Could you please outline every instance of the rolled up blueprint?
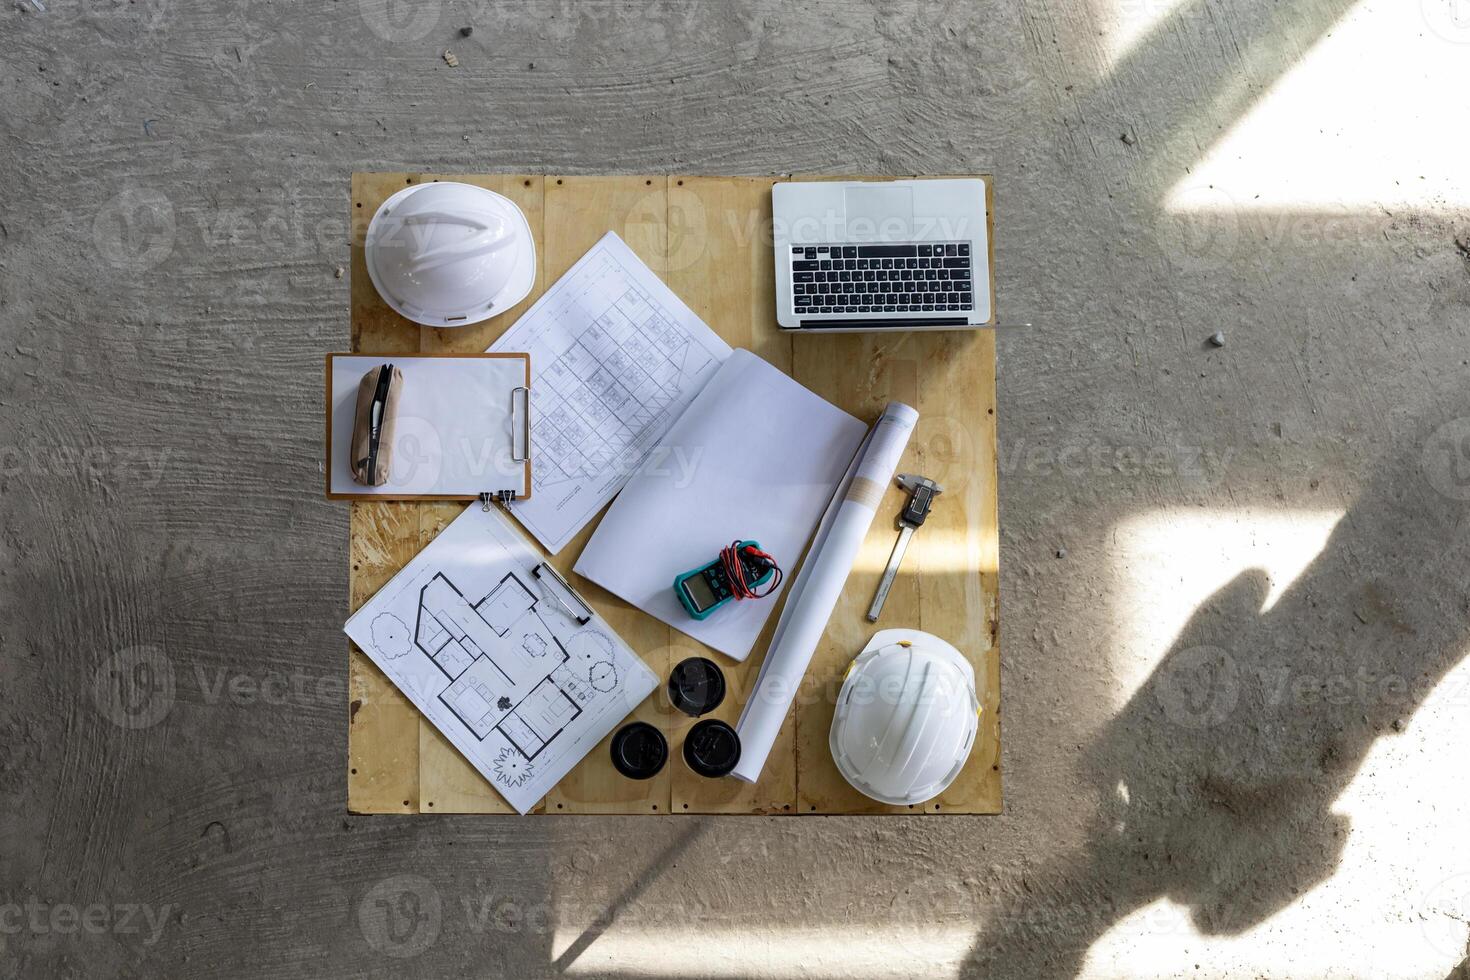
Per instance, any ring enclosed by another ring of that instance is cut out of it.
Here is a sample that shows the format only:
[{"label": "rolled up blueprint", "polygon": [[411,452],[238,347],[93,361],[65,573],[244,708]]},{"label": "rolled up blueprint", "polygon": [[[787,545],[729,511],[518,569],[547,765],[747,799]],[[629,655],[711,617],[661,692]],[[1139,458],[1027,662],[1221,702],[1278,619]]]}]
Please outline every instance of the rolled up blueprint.
[{"label": "rolled up blueprint", "polygon": [[737,724],[742,756],[732,775],[748,783],[757,781],[842,591],[881,500],[893,476],[918,419],[918,412],[904,403],[890,402],[863,442],[822,519],[796,580],[791,589],[751,695]]}]

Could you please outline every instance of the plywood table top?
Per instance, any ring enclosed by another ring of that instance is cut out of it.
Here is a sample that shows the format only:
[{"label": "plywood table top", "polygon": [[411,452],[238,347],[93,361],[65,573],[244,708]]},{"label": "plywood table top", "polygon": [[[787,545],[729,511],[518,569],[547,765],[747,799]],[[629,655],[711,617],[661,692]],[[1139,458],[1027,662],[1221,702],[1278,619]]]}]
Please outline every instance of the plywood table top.
[{"label": "plywood table top", "polygon": [[[838,406],[869,423],[895,398],[916,407],[921,417],[899,470],[924,473],[946,488],[924,528],[915,535],[880,625],[917,627],[953,642],[974,665],[983,707],[980,732],[965,769],[942,796],[917,808],[875,803],[852,789],[837,772],[828,749],[828,733],[843,673],[875,629],[863,616],[895,539],[893,520],[904,502],[901,490],[889,488],[764,772],[756,784],[697,776],[683,762],[679,750],[692,720],[673,708],[661,687],[631,715],[665,731],[671,760],[653,779],[633,781],[615,771],[605,739],[538,806],[534,813],[691,814],[770,814],[997,813],[1001,809],[997,485],[994,332],[792,336],[776,328],[770,189],[776,178],[648,176],[463,175],[371,173],[352,176],[351,350],[371,353],[482,352],[609,229],[614,231],[731,346],[748,348]],[[531,223],[538,251],[538,280],[523,304],[487,322],[456,329],[420,328],[396,314],[378,297],[365,270],[363,244],[369,219],[387,196],[409,184],[452,179],[487,187],[516,201]],[[360,651],[350,645],[348,808],[356,813],[513,813],[489,785]],[[736,664],[572,573],[571,569],[596,524],[595,520],[551,561],[664,681],[678,660],[707,655],[723,668],[730,693],[713,715],[734,723],[758,673],[776,614],[745,664]],[[356,610],[463,509],[460,503],[352,502],[350,506],[350,610]]]}]

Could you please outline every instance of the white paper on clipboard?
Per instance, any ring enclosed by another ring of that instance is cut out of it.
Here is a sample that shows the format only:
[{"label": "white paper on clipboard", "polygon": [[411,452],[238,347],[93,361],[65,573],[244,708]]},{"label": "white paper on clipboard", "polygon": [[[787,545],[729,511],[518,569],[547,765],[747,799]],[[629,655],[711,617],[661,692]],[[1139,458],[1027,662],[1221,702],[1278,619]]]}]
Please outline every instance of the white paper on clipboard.
[{"label": "white paper on clipboard", "polygon": [[[533,492],[526,457],[533,448],[528,445],[530,368],[525,355],[501,357],[394,354],[333,354],[328,357],[327,376],[331,434],[329,446],[328,496],[339,497],[369,497],[387,499],[426,497],[473,499],[484,493],[511,492],[520,500]],[[363,376],[389,362],[404,373],[388,483],[373,488],[353,480],[349,458],[358,386]]]}]

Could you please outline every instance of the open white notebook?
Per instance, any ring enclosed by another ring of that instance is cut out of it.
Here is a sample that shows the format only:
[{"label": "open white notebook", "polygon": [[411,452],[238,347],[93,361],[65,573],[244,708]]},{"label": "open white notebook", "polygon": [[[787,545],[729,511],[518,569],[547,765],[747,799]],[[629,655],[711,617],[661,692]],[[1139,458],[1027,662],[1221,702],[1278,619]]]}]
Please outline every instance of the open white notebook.
[{"label": "open white notebook", "polygon": [[[333,498],[366,499],[475,499],[484,494],[510,493],[518,500],[531,494],[530,433],[530,357],[523,353],[455,355],[401,354],[328,354],[326,369],[328,415],[327,444],[327,495]],[[404,374],[387,484],[368,487],[353,480],[349,458],[358,386],[364,374],[390,362]]]},{"label": "open white notebook", "polygon": [[792,576],[804,548],[865,436],[868,427],[749,351],[736,349],[651,452],[647,460],[618,495],[576,563],[575,571],[657,618],[736,660],[745,659],[778,601],[780,589],[769,597],[729,603],[703,621],[694,619],[677,600],[672,587],[676,576],[712,562],[723,548],[738,540],[756,540]]}]

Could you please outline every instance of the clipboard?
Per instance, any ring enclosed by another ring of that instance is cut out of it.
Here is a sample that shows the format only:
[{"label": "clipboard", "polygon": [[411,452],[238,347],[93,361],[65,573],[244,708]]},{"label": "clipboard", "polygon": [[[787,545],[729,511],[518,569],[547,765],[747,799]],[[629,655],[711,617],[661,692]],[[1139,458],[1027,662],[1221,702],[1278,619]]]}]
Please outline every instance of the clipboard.
[{"label": "clipboard", "polygon": [[[529,353],[502,352],[477,354],[327,354],[325,366],[326,498],[341,500],[456,500],[506,503],[531,497],[531,369]],[[374,488],[354,481],[349,456],[358,386],[364,374],[390,362],[404,374],[394,439],[393,464],[386,484]]]}]

